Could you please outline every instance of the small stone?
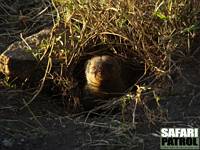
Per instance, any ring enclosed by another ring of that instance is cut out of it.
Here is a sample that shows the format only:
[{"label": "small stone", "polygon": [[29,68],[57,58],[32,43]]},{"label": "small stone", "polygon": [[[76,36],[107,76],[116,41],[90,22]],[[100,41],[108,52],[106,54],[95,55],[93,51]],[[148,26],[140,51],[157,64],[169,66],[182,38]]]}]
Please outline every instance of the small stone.
[{"label": "small stone", "polygon": [[25,140],[23,137],[21,140],[20,138],[20,142],[24,142]]},{"label": "small stone", "polygon": [[2,141],[2,145],[9,148],[13,146],[14,142],[14,140],[10,139],[5,139]]},{"label": "small stone", "polygon": [[66,128],[66,125],[62,125],[62,128]]}]

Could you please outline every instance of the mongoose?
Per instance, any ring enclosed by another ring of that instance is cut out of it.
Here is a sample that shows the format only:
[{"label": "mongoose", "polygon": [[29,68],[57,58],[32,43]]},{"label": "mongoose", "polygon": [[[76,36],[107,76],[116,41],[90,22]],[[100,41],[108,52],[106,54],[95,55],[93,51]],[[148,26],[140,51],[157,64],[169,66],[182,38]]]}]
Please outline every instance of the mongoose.
[{"label": "mongoose", "polygon": [[86,92],[88,92],[92,95],[101,98],[108,98],[117,96],[122,95],[126,88],[124,84],[123,80],[121,76],[121,65],[119,61],[116,57],[107,55],[104,55],[100,56],[96,56],[88,60],[86,64],[85,74],[86,78],[86,83],[87,81],[85,88]]}]

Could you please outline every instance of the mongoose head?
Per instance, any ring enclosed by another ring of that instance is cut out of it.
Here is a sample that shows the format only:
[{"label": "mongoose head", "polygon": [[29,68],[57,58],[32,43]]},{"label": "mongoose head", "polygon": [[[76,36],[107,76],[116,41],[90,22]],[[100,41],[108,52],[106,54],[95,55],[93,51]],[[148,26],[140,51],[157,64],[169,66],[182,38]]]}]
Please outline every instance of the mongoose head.
[{"label": "mongoose head", "polygon": [[88,84],[95,86],[99,86],[103,83],[101,82],[107,82],[115,80],[119,76],[120,72],[120,68],[119,64],[116,59],[117,58],[112,57],[108,55],[104,55],[102,56],[98,56],[94,57],[87,61],[85,73],[86,77],[87,83]]}]

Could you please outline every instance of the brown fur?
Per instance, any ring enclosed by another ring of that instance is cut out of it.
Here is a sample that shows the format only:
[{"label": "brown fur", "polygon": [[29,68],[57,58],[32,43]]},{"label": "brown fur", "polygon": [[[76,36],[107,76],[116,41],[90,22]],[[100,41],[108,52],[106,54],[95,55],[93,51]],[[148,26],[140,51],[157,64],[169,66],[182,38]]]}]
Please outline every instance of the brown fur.
[{"label": "brown fur", "polygon": [[118,59],[112,56],[104,55],[102,56],[96,56],[87,61],[86,66],[85,73],[87,82],[85,88],[86,91],[95,96],[103,98],[108,98],[121,95],[126,89],[123,80],[121,76],[121,65]]}]

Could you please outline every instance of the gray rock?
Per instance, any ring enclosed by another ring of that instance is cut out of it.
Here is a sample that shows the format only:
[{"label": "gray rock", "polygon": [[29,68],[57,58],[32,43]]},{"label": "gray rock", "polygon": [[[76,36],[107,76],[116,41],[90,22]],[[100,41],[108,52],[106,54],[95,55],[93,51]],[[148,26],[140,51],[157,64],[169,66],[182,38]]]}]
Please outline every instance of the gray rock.
[{"label": "gray rock", "polygon": [[35,70],[37,66],[37,59],[33,55],[38,53],[38,47],[42,42],[44,40],[48,40],[50,36],[51,32],[51,29],[44,29],[39,32],[20,41],[15,42],[8,47],[0,56],[0,72],[1,72],[5,75],[13,79],[16,79],[25,80],[25,79],[30,77]]},{"label": "gray rock", "polygon": [[32,53],[29,52],[25,50],[18,48],[20,49],[8,50],[6,51],[0,55],[0,72],[1,72],[7,76],[12,78],[16,78],[24,80],[25,79],[29,77],[32,73],[36,67],[37,66],[37,62],[35,58]]}]

